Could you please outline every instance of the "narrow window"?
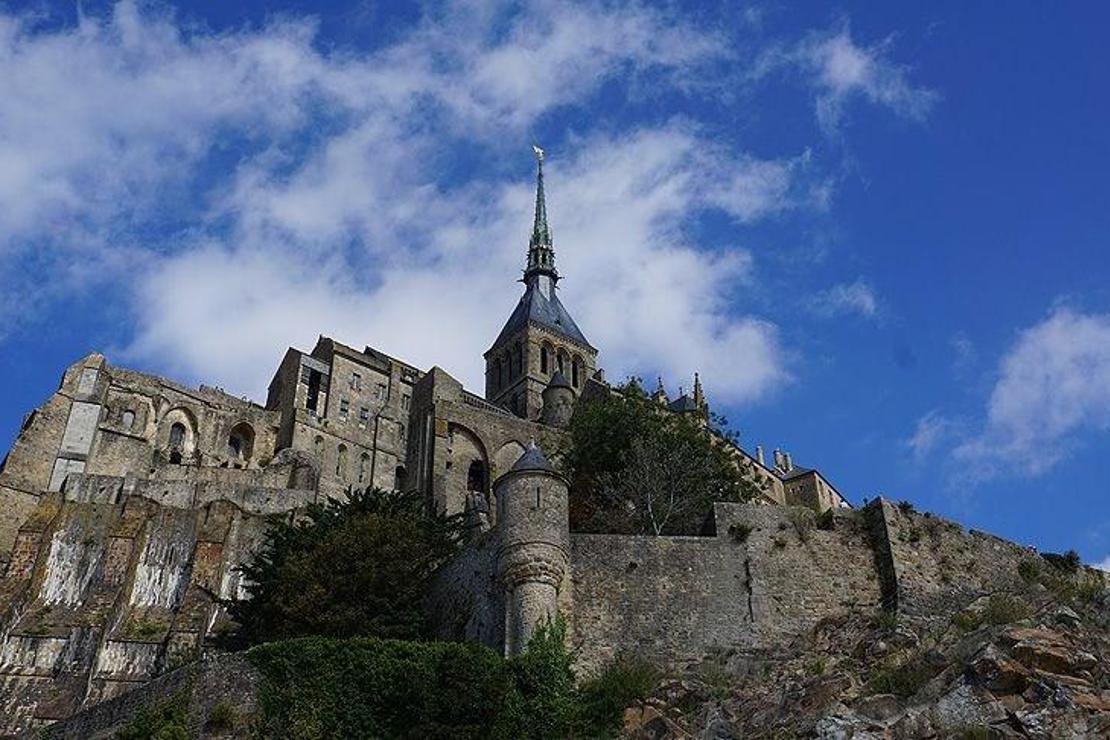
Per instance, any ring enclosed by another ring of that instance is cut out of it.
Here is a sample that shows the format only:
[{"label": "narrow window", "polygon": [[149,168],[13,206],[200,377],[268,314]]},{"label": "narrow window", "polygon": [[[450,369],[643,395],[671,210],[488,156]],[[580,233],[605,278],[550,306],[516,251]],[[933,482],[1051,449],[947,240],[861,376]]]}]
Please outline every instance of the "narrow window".
[{"label": "narrow window", "polygon": [[318,370],[309,369],[308,374],[306,400],[305,408],[315,413],[318,408],[319,398],[322,381],[322,375]]},{"label": "narrow window", "polygon": [[395,477],[394,486],[395,490],[402,490],[406,475],[406,470],[404,466],[398,466],[395,470]]},{"label": "narrow window", "polygon": [[354,372],[350,380],[350,386],[351,390],[357,391],[361,389],[361,377],[360,373]]},{"label": "narrow window", "polygon": [[169,436],[170,458],[171,464],[182,464],[186,431],[185,426],[179,422],[175,422],[171,427]]},{"label": "narrow window", "polygon": [[403,394],[401,400],[401,408],[406,411],[409,409],[411,402],[411,397],[407,394]]},{"label": "narrow window", "polygon": [[370,416],[370,412],[369,408],[365,407],[361,407],[359,412],[359,416],[360,422],[364,423],[368,422]]},{"label": "narrow window", "polygon": [[541,347],[540,359],[541,373],[546,374],[548,373],[548,350],[546,346]]},{"label": "narrow window", "polygon": [[347,447],[341,443],[338,448],[338,451],[335,470],[335,475],[338,477],[343,477],[346,469],[347,461]]},{"label": "narrow window", "polygon": [[572,361],[572,384],[576,389],[579,384],[579,362],[577,358]]},{"label": "narrow window", "polygon": [[360,484],[364,483],[368,475],[370,458],[369,454],[364,452],[360,457],[359,471],[358,476],[358,481]]},{"label": "narrow window", "polygon": [[133,429],[135,418],[135,413],[130,410],[125,410],[122,415],[121,420],[121,427],[125,430],[129,431]]},{"label": "narrow window", "polygon": [[557,367],[560,373],[565,373],[564,360],[564,356],[561,352],[557,356]]},{"label": "narrow window", "polygon": [[378,383],[376,390],[376,396],[377,400],[382,401],[386,398],[386,384]]},{"label": "narrow window", "polygon": [[340,400],[339,409],[339,416],[341,420],[346,420],[349,414],[350,405],[348,399],[344,398]]}]

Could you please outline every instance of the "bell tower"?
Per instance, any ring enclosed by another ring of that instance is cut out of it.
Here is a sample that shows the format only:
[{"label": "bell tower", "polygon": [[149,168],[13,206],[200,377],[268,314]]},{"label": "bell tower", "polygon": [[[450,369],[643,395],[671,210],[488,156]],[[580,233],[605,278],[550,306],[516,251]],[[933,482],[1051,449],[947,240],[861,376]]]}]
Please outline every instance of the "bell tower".
[{"label": "bell tower", "polygon": [[543,406],[543,393],[557,371],[566,379],[575,397],[580,394],[588,378],[595,372],[597,351],[587,340],[557,296],[557,284],[561,278],[556,268],[553,242],[548,222],[544,188],[544,150],[534,146],[537,165],[536,197],[533,228],[528,247],[526,266],[522,280],[526,288],[516,307],[486,355],[486,399],[528,420],[540,420]]}]

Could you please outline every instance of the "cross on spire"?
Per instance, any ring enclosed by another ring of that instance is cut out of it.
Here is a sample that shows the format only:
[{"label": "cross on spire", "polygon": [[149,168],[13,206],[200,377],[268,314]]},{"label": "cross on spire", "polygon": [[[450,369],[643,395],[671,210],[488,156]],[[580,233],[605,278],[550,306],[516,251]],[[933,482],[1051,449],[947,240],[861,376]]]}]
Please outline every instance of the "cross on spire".
[{"label": "cross on spire", "polygon": [[534,224],[529,244],[525,282],[536,275],[546,275],[558,281],[558,275],[555,268],[553,244],[547,219],[543,173],[544,150],[538,146],[532,145],[537,161],[537,179]]}]

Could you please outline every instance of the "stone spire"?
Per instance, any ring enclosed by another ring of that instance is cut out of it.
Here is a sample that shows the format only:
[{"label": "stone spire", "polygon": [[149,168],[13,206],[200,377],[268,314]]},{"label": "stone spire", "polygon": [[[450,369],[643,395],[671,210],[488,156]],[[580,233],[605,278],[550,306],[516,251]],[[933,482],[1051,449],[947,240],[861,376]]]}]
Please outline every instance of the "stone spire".
[{"label": "stone spire", "polygon": [[537,183],[534,222],[533,230],[529,243],[527,266],[524,277],[526,283],[536,276],[543,275],[549,276],[553,281],[557,281],[559,277],[555,267],[553,244],[547,218],[544,188],[543,172],[544,150],[537,146],[533,146],[537,162]]}]

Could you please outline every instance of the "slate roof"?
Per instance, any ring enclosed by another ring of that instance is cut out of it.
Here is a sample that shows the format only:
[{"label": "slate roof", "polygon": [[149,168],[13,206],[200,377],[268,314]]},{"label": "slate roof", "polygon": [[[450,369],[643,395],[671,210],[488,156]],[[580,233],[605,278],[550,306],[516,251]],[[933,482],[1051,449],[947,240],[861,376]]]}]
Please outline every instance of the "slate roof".
[{"label": "slate roof", "polygon": [[573,388],[567,380],[563,373],[557,369],[556,369],[549,381],[547,387],[550,388]]},{"label": "slate roof", "polygon": [[818,472],[813,469],[800,466],[794,466],[791,470],[780,475],[780,478],[784,480],[790,480],[811,473]]},{"label": "slate roof", "polygon": [[688,394],[684,394],[668,405],[668,409],[675,412],[683,412],[698,411],[698,406],[692,397]]},{"label": "slate roof", "polygon": [[544,296],[538,288],[536,281],[530,280],[525,292],[492,346],[497,347],[526,326],[530,321],[564,336],[588,348],[593,349],[558,298],[554,291],[550,300]]},{"label": "slate roof", "polygon": [[554,466],[549,462],[538,447],[532,442],[523,454],[510,469],[510,472],[535,471],[558,472]]}]

